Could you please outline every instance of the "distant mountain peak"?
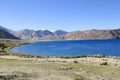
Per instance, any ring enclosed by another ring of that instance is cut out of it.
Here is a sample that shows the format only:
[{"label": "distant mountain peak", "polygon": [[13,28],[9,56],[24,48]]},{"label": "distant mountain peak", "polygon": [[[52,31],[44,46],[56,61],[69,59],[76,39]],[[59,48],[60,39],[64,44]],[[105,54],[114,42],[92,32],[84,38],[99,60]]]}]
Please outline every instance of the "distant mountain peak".
[{"label": "distant mountain peak", "polygon": [[68,33],[67,31],[61,30],[55,30],[54,33],[58,35],[64,35]]},{"label": "distant mountain peak", "polygon": [[55,32],[57,30],[50,30],[51,32]]},{"label": "distant mountain peak", "polygon": [[46,29],[41,29],[41,31],[49,31]]}]

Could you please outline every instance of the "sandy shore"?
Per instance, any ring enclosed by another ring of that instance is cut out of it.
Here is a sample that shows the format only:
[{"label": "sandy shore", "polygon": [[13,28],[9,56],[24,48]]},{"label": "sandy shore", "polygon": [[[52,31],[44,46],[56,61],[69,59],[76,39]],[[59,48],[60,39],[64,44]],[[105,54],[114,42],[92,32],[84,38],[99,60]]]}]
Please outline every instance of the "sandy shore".
[{"label": "sandy shore", "polygon": [[[4,56],[0,56],[0,80],[119,80],[120,76],[120,59],[110,58],[95,58],[91,57],[77,58],[67,58],[69,59],[61,58],[22,58],[18,56],[13,56],[8,55]],[[100,64],[105,62],[107,62],[107,64],[103,65]]]}]

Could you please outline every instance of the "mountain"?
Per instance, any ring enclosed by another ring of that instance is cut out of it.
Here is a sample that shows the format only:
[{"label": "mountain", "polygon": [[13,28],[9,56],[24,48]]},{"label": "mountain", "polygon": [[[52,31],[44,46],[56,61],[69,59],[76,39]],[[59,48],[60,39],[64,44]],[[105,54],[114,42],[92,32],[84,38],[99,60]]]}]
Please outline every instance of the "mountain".
[{"label": "mountain", "polygon": [[[106,30],[97,30],[95,29],[83,31],[78,31],[68,32],[61,30],[52,31],[46,30],[36,30],[38,31],[33,30],[25,29],[18,31],[12,31],[8,29],[1,27],[0,26],[0,30],[3,30],[1,31],[0,32],[1,32],[0,34],[2,35],[0,36],[2,39],[3,35],[5,38],[14,38],[19,37],[17,38],[28,40],[59,40],[63,39],[70,40],[80,40],[95,39],[119,39],[120,37],[120,29]],[[12,36],[10,36],[2,34],[3,33],[5,33],[10,35]],[[10,34],[14,34],[12,35]],[[14,37],[15,35],[16,37]]]},{"label": "mountain", "polygon": [[79,31],[74,31],[69,33],[64,36],[64,39],[79,40],[90,39],[116,39],[120,38],[120,29],[108,30],[98,30],[92,29],[94,30]]},{"label": "mountain", "polygon": [[68,33],[67,31],[60,30],[56,30],[52,32],[58,35],[64,35]]},{"label": "mountain", "polygon": [[46,30],[37,30],[37,31],[25,29],[24,30],[16,31],[9,32],[15,36],[21,38],[19,39],[32,40],[57,40],[62,38],[62,37],[50,31]]},{"label": "mountain", "polygon": [[5,30],[7,29],[1,26],[0,27],[0,38],[7,39],[18,39],[18,38],[14,36]]}]

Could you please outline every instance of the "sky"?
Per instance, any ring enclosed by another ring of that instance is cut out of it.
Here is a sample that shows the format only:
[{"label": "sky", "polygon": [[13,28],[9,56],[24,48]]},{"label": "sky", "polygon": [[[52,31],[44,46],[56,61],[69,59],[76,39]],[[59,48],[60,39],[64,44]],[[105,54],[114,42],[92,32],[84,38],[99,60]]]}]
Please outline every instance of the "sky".
[{"label": "sky", "polygon": [[60,29],[68,31],[82,30],[99,29],[116,29],[120,28],[120,0],[0,0],[0,25],[9,29],[15,30],[28,29],[39,30],[43,29],[54,30]]}]

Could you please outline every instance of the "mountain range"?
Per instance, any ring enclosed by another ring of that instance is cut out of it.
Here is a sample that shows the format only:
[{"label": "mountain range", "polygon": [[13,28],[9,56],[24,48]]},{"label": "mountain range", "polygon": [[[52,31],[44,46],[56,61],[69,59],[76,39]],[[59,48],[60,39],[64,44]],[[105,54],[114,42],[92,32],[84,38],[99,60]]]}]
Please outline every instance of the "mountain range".
[{"label": "mountain range", "polygon": [[37,40],[35,41],[42,40],[64,40],[62,39],[71,40],[81,40],[96,39],[119,39],[120,37],[120,29],[104,30],[97,30],[95,29],[83,31],[75,31],[69,32],[62,30],[51,31],[47,30],[36,30],[38,31],[33,30],[25,29],[18,31],[13,31],[8,29],[1,26],[0,27],[0,38],[11,39],[16,39],[20,38],[18,39],[31,40]]},{"label": "mountain range", "polygon": [[30,40],[58,40],[63,39],[63,36],[68,33],[68,32],[61,30],[57,30],[53,32],[52,32],[48,30],[36,30],[38,31],[33,30],[23,29],[24,30],[16,31],[10,31],[9,29],[9,33],[10,33],[17,37],[21,39]]}]

